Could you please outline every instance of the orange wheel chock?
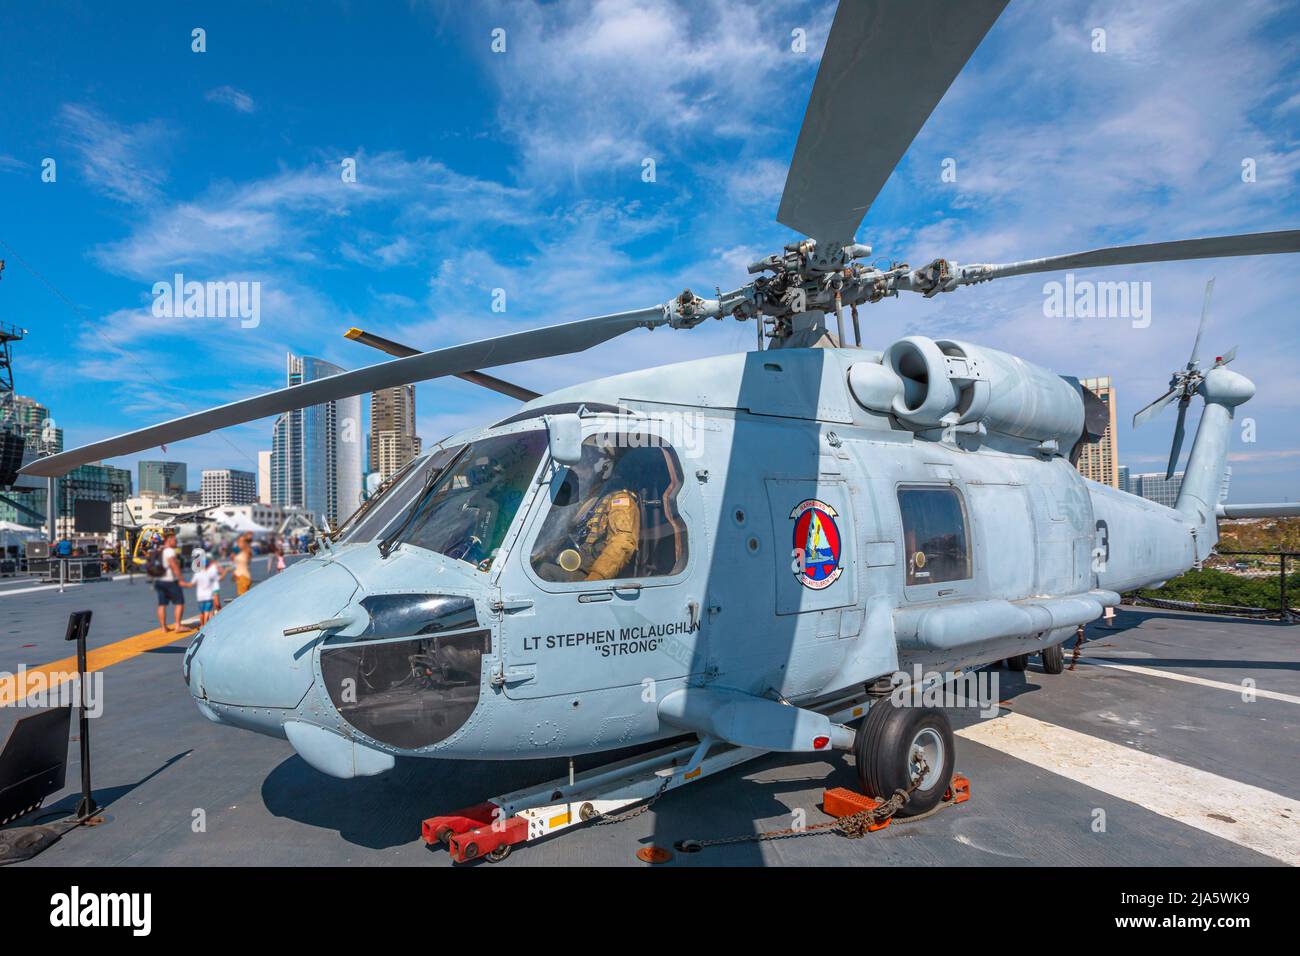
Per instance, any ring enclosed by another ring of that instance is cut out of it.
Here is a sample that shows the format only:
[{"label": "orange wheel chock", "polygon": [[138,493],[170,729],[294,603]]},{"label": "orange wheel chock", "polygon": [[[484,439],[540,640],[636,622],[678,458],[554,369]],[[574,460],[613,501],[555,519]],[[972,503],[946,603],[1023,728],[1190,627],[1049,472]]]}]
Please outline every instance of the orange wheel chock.
[{"label": "orange wheel chock", "polygon": [[970,780],[960,773],[954,773],[949,786],[944,795],[943,801],[958,804],[965,802],[970,799]]}]

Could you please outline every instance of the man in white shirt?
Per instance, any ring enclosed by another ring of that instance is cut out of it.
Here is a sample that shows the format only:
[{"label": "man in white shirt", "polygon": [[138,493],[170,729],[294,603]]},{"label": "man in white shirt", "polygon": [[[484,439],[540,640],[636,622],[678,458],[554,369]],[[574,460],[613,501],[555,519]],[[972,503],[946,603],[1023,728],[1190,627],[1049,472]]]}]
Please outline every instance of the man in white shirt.
[{"label": "man in white shirt", "polygon": [[[158,606],[157,611],[160,628],[165,631],[180,630],[182,626],[184,599],[176,538],[174,533],[169,532],[165,537],[162,552],[163,575],[154,581],[157,594]],[[174,604],[174,627],[168,627],[166,620],[166,608],[168,604]]]}]

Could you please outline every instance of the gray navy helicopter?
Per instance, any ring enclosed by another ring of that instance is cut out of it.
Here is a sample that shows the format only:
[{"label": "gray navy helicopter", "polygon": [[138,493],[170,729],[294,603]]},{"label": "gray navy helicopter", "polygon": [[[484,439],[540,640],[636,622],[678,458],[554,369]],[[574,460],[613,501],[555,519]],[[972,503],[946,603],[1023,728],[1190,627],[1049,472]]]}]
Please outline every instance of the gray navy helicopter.
[{"label": "gray navy helicopter", "polygon": [[[1098,266],[1300,252],[1300,230],[1113,247],[1004,264],[867,265],[870,248],[854,239],[862,219],[916,134],[1005,6],[1004,0],[842,0],[836,12],[786,181],[777,220],[804,237],[750,266],[751,282],[711,300],[686,291],[665,303],[423,352],[354,329],[348,335],[401,357],[249,398],[30,462],[25,474],[56,477],[79,465],[380,388],[456,375],[525,400],[515,415],[451,437],[418,459],[305,559],[233,602],[193,639],[183,673],[199,709],[213,721],[286,739],[313,768],[341,778],[385,772],[402,756],[502,761],[596,753],[695,734],[703,751],[731,746],[785,752],[854,751],[863,789],[876,797],[911,790],[903,814],[925,813],[941,799],[953,771],[954,737],[942,709],[881,705],[914,665],[936,674],[1039,653],[1048,672],[1061,670],[1061,642],[1120,602],[1122,590],[1155,586],[1200,563],[1216,547],[1218,516],[1283,513],[1287,507],[1220,505],[1233,413],[1255,390],[1222,356],[1202,369],[1198,351],[1141,421],[1178,399],[1181,413],[1171,463],[1180,455],[1183,413],[1196,395],[1204,404],[1175,508],[1166,507],[1081,477],[1071,460],[1102,435],[1107,416],[1100,400],[1076,380],[975,342],[908,336],[877,350],[861,346],[858,307],[910,292],[931,298],[1004,277]],[[725,316],[756,323],[756,350],[621,374],[539,395],[480,371],[571,352],[661,327],[683,331]],[[830,705],[861,698],[856,729]],[[862,95],[889,107],[863,114]]]}]

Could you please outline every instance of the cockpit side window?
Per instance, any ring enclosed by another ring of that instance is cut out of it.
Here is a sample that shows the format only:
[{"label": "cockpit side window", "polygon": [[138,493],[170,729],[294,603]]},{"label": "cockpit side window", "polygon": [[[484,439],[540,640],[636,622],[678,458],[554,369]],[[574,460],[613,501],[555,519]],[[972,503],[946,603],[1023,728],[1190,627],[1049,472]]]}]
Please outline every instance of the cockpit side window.
[{"label": "cockpit side window", "polygon": [[907,585],[925,585],[971,578],[971,562],[964,510],[958,491],[948,487],[906,487],[899,489],[898,494],[904,537]]},{"label": "cockpit side window", "polygon": [[483,438],[466,446],[425,491],[395,541],[463,560],[485,571],[491,567],[548,445],[547,433],[540,429]]},{"label": "cockpit side window", "polygon": [[682,469],[674,450],[652,437],[620,435],[590,436],[584,443],[581,461],[573,467],[560,468],[552,479],[549,510],[531,551],[532,568],[543,580],[561,582],[598,581],[675,576],[685,569],[689,553],[686,526],[679,513],[677,498],[682,485]]}]

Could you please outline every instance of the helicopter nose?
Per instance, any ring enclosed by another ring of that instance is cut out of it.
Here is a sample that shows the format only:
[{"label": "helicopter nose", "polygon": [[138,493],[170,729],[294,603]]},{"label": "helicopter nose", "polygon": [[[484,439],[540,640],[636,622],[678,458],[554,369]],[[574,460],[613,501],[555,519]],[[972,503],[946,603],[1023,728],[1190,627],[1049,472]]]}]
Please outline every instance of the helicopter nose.
[{"label": "helicopter nose", "polygon": [[283,738],[283,723],[304,699],[314,680],[313,650],[318,631],[286,636],[284,631],[315,622],[345,608],[359,587],[355,578],[338,564],[309,562],[274,576],[223,608],[194,639],[183,660],[184,675],[200,710],[211,719]]}]

